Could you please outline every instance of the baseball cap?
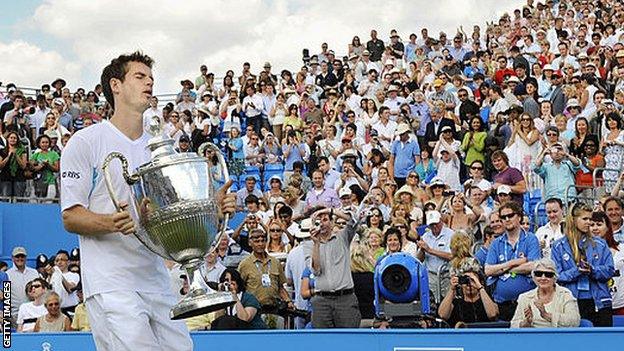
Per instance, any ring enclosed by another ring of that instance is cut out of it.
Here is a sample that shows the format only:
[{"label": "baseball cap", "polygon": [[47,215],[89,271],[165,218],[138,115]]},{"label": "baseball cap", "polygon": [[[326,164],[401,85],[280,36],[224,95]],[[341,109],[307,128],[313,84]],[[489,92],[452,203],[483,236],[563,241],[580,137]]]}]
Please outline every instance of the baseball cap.
[{"label": "baseball cap", "polygon": [[442,86],[444,84],[443,80],[439,79],[435,79],[433,83],[434,88],[435,87]]},{"label": "baseball cap", "polygon": [[23,255],[27,256],[27,252],[25,248],[20,246],[13,248],[12,252],[12,256]]},{"label": "baseball cap", "polygon": [[48,257],[44,254],[39,254],[36,258],[36,267],[37,269],[45,267],[48,262]]},{"label": "baseball cap", "polygon": [[190,139],[188,135],[184,134],[185,135],[180,136],[179,141],[180,142],[190,142]]},{"label": "baseball cap", "polygon": [[511,193],[511,187],[507,185],[500,185],[497,190],[497,194],[505,194],[510,195]]},{"label": "baseball cap", "polygon": [[431,210],[433,211],[428,211],[426,212],[426,216],[427,224],[435,224],[440,222],[441,220],[441,213],[435,210]]},{"label": "baseball cap", "polygon": [[340,189],[339,194],[339,198],[341,198],[345,196],[349,196],[353,193],[352,192],[349,187],[344,187]]}]

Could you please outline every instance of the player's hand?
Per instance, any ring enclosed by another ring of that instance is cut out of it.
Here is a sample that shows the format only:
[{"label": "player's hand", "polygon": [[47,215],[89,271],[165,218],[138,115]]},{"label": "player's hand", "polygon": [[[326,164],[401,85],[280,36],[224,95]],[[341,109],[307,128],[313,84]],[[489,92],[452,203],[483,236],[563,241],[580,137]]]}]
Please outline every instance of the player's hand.
[{"label": "player's hand", "polygon": [[115,231],[120,232],[125,235],[134,234],[136,231],[135,223],[133,219],[128,210],[128,203],[122,202],[120,204],[121,212],[118,212],[112,215],[112,219],[114,223]]},{"label": "player's hand", "polygon": [[218,207],[220,211],[219,216],[223,217],[226,213],[232,215],[236,210],[236,194],[227,192],[233,183],[234,182],[230,179],[219,189],[216,196]]}]

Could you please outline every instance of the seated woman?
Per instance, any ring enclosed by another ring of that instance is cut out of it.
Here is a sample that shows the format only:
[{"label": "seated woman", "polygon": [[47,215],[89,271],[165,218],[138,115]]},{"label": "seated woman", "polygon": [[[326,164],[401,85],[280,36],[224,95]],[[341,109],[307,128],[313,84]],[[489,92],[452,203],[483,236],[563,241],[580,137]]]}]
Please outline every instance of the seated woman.
[{"label": "seated woman", "polygon": [[246,291],[245,283],[238,271],[232,268],[227,268],[220,277],[220,284],[229,283],[221,286],[228,286],[236,304],[227,308],[220,313],[225,313],[215,319],[211,325],[211,330],[259,329],[266,329],[266,326],[260,316],[261,305],[253,294]]},{"label": "seated woman", "polygon": [[499,314],[497,305],[488,294],[484,287],[483,281],[483,277],[480,273],[481,269],[479,262],[470,255],[472,240],[470,236],[464,232],[458,231],[451,239],[450,247],[451,247],[452,258],[450,262],[451,268],[451,273],[450,286],[438,309],[438,313],[439,317],[447,321],[451,327],[457,327],[464,323],[487,322],[494,320]]},{"label": "seated woman", "polygon": [[518,299],[518,304],[511,322],[511,327],[515,328],[534,327],[578,327],[580,323],[580,316],[578,306],[575,298],[570,290],[557,284],[557,270],[554,262],[548,258],[543,258],[535,263],[532,273],[533,280],[538,287],[521,294]]},{"label": "seated woman", "polygon": [[50,291],[46,294],[44,306],[47,310],[47,314],[38,318],[34,327],[34,332],[56,332],[71,331],[71,322],[68,316],[61,313],[60,304],[60,297],[56,292]]}]

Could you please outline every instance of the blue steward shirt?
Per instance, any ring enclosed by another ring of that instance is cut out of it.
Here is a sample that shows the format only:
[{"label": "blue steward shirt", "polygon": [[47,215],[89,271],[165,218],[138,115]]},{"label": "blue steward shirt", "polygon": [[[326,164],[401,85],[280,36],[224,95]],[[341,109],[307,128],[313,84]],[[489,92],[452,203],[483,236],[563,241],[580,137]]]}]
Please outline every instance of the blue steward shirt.
[{"label": "blue steward shirt", "polygon": [[[541,251],[538,238],[533,234],[521,230],[519,238],[514,247],[508,242],[508,236],[507,232],[494,240],[489,248],[486,261],[486,265],[491,265],[500,264],[514,259],[526,257],[529,262],[537,260],[541,258]],[[534,288],[535,284],[529,275],[514,274],[506,273],[502,275],[494,277],[488,277],[487,286],[496,283],[496,285],[492,295],[495,302],[499,303],[513,301],[517,300],[519,295]]]}]

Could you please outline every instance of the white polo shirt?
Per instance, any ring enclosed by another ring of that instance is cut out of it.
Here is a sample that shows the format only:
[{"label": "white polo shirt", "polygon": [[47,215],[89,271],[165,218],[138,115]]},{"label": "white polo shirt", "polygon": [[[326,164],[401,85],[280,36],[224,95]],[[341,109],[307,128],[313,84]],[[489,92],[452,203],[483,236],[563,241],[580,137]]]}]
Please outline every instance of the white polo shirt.
[{"label": "white polo shirt", "polygon": [[[105,185],[102,169],[104,159],[113,151],[121,152],[128,160],[130,173],[134,171],[137,167],[149,161],[150,155],[146,147],[149,135],[145,134],[137,140],[131,140],[107,120],[78,132],[69,140],[61,158],[61,211],[80,205],[93,212],[103,214],[113,214],[116,210]],[[98,236],[79,236],[81,255],[81,265],[84,295],[86,299],[96,294],[114,291],[131,291],[155,293],[162,293],[170,291],[169,278],[162,258],[151,252],[133,235],[124,235],[117,232]],[[123,180],[120,162],[113,162],[110,168],[113,184],[119,200],[131,203],[131,213],[137,221],[136,209],[131,198],[130,188]]]}]

